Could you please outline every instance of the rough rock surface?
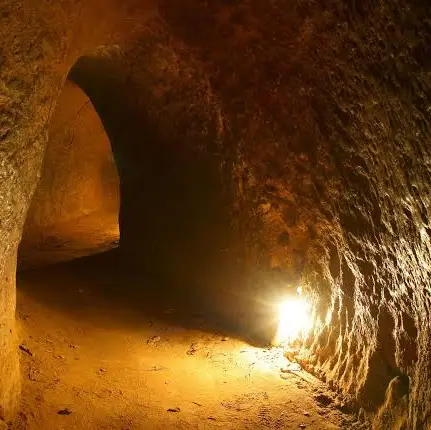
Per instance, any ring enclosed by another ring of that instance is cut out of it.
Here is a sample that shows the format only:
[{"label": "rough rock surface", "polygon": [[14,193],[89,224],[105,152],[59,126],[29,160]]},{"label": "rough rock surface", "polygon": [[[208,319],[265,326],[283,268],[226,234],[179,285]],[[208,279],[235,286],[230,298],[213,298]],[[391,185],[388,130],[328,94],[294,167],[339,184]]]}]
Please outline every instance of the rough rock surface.
[{"label": "rough rock surface", "polygon": [[[369,413],[375,413],[376,428],[426,428],[431,425],[431,371],[430,196],[431,26],[431,4],[425,0],[322,1],[312,0],[232,1],[162,0],[151,2],[115,1],[31,1],[21,2],[6,0],[0,4],[0,235],[0,415],[7,416],[12,410],[18,387],[13,337],[14,279],[17,246],[42,161],[51,114],[68,75],[89,96],[111,141],[121,180],[121,241],[126,253],[142,250],[142,241],[160,246],[150,253],[160,260],[169,248],[173,254],[168,260],[174,274],[190,272],[191,261],[175,260],[178,255],[196,256],[201,273],[192,275],[198,283],[211,270],[220,272],[226,261],[237,261],[251,283],[274,276],[282,285],[302,283],[306,292],[315,298],[316,316],[321,320],[307,344],[309,364],[341,390],[348,393]],[[164,192],[177,199],[160,198]],[[199,254],[205,242],[207,253]],[[158,177],[160,189],[153,189]]]}]

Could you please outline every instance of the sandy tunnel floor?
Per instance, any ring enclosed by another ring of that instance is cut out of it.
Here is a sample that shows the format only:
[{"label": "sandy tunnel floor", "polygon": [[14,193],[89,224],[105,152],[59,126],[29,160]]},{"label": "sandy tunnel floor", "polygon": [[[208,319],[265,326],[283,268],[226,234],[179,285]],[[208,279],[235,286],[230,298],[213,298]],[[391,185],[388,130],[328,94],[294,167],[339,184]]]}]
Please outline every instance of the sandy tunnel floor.
[{"label": "sandy tunnel floor", "polygon": [[117,246],[119,239],[118,214],[115,210],[102,210],[81,216],[75,220],[53,226],[41,235],[31,234],[25,235],[19,250],[19,256],[20,268],[24,269],[35,268],[62,262],[107,251]]},{"label": "sandy tunnel floor", "polygon": [[[115,265],[109,261],[96,263],[90,259],[77,265],[73,262],[24,272],[18,276],[18,301],[17,314],[20,330],[23,395],[19,419],[10,427],[16,429],[209,429],[213,428],[234,429],[321,429],[354,428],[353,418],[341,412],[324,384],[303,371],[288,373],[280,371],[289,364],[280,350],[257,348],[217,332],[205,329],[205,315],[188,311],[187,301],[170,300],[171,294],[148,296],[142,309],[107,293],[102,286],[111,285],[116,275]],[[121,290],[122,280],[117,280],[116,286]]]}]

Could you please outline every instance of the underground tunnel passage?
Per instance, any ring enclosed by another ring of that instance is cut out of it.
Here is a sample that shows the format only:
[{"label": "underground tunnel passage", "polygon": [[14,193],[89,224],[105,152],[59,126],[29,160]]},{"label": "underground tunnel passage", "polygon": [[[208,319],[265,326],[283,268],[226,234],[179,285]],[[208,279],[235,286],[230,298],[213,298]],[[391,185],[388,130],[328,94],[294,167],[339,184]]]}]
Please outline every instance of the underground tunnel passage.
[{"label": "underground tunnel passage", "polygon": [[[235,426],[247,426],[247,419],[261,425],[260,415],[272,397],[285,405],[287,400],[282,395],[287,382],[278,378],[279,366],[292,374],[302,368],[286,360],[279,345],[296,340],[308,327],[308,303],[297,298],[281,307],[279,330],[273,315],[266,314],[255,324],[259,308],[269,308],[276,315],[277,304],[267,292],[266,303],[254,297],[254,303],[229,288],[228,266],[224,265],[225,277],[216,276],[212,267],[222,267],[223,228],[230,228],[224,213],[223,184],[217,176],[220,172],[206,154],[175,147],[186,142],[165,141],[151,126],[144,108],[133,100],[121,73],[123,69],[111,60],[83,57],[72,68],[53,115],[40,179],[28,211],[18,256],[17,313],[25,338],[19,347],[29,360],[22,360],[22,369],[31,383],[23,385],[27,411],[15,425],[33,428],[58,428],[70,414],[67,425],[85,428],[99,428],[111,422],[107,409],[113,401],[121,411],[116,426],[120,428],[130,422],[139,422],[139,428],[155,428],[165,424],[184,427],[206,420],[227,424],[231,410],[247,410],[252,406],[244,423],[238,422]],[[300,425],[318,409],[312,391],[307,389],[308,399],[295,405],[304,411],[291,411],[290,423]],[[324,417],[310,420],[314,426],[333,428],[340,422],[349,422],[350,417],[327,409]],[[183,412],[181,419],[157,418],[158,412],[148,413],[146,408],[163,405],[168,414]],[[264,422],[282,423],[277,409],[265,413]],[[184,397],[181,392],[188,378],[197,378],[196,387]],[[325,387],[309,374],[304,380],[322,393]],[[303,387],[290,381],[290,396],[296,396]],[[195,409],[208,402],[204,416],[197,419]],[[147,403],[144,416],[137,408],[141,401]],[[219,402],[226,411],[210,412]],[[82,410],[82,416],[74,420],[75,407]],[[104,397],[110,400],[105,406],[99,404]],[[248,379],[259,388],[251,390]],[[63,404],[54,414],[49,410]],[[323,407],[327,394],[321,394]]]},{"label": "underground tunnel passage", "polygon": [[431,59],[431,4],[425,0],[287,1],[110,0],[68,1],[27,0],[23,8],[20,2],[0,1],[0,428],[17,429],[276,428],[431,429],[430,163]]},{"label": "underground tunnel passage", "polygon": [[[118,243],[119,184],[118,175],[109,140],[99,118],[90,101],[76,85],[67,80],[58,102],[49,131],[49,142],[45,155],[41,176],[26,218],[18,259],[19,270],[87,255],[109,249]],[[66,250],[63,258],[61,252],[62,248]]]}]

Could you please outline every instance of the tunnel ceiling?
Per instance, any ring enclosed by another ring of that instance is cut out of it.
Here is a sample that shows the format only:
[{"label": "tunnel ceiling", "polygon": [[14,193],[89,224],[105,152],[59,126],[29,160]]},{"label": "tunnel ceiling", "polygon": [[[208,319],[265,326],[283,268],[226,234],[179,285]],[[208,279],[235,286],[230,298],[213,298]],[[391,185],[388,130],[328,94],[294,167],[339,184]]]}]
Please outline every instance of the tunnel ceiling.
[{"label": "tunnel ceiling", "polygon": [[[192,279],[199,282],[213,272],[241,273],[241,285],[301,285],[314,300],[321,324],[317,324],[303,357],[309,368],[351,397],[373,416],[376,428],[426,428],[431,424],[430,233],[430,197],[431,23],[431,5],[426,0],[326,1],[201,1],[107,2],[102,5],[96,0],[78,6],[76,2],[29,2],[22,10],[10,1],[1,6],[0,94],[1,118],[0,249],[1,297],[0,362],[8,362],[13,345],[9,330],[13,328],[14,277],[16,250],[46,143],[46,129],[67,74],[90,98],[113,145],[114,154],[125,161],[118,166],[124,194],[145,190],[156,207],[164,207],[182,219],[197,212],[196,200],[204,199],[195,223],[184,226],[194,239],[188,244],[174,227],[172,241],[160,240],[159,256],[175,243],[170,261],[176,269],[193,266],[174,259],[185,248],[188,255],[199,255],[200,274]],[[143,200],[132,198],[122,201],[122,243],[138,259],[136,238],[159,242],[152,232],[172,229],[171,218],[150,217],[159,229],[138,222]],[[0,386],[0,404],[11,410],[16,389],[11,376]],[[145,188],[144,174],[161,178],[159,192]],[[9,364],[0,368],[0,376],[16,374]],[[176,194],[190,200],[160,198]],[[172,193],[171,184],[178,184],[178,193]],[[209,243],[207,254],[197,252]]]}]

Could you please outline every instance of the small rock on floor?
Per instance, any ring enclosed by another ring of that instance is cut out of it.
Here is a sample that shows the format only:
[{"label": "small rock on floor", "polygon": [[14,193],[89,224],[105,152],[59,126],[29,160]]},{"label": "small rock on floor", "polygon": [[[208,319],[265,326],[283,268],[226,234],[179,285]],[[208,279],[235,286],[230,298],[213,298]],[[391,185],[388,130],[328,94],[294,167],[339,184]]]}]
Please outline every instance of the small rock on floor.
[{"label": "small rock on floor", "polygon": [[68,415],[72,414],[72,411],[70,409],[66,408],[61,410],[60,410],[57,412],[59,416],[60,415]]},{"label": "small rock on floor", "polygon": [[160,336],[155,336],[151,337],[151,338],[147,340],[147,344],[149,345],[156,344],[161,340]]},{"label": "small rock on floor", "polygon": [[330,396],[323,393],[321,393],[314,396],[315,399],[320,405],[327,406],[333,402],[333,400]]}]

